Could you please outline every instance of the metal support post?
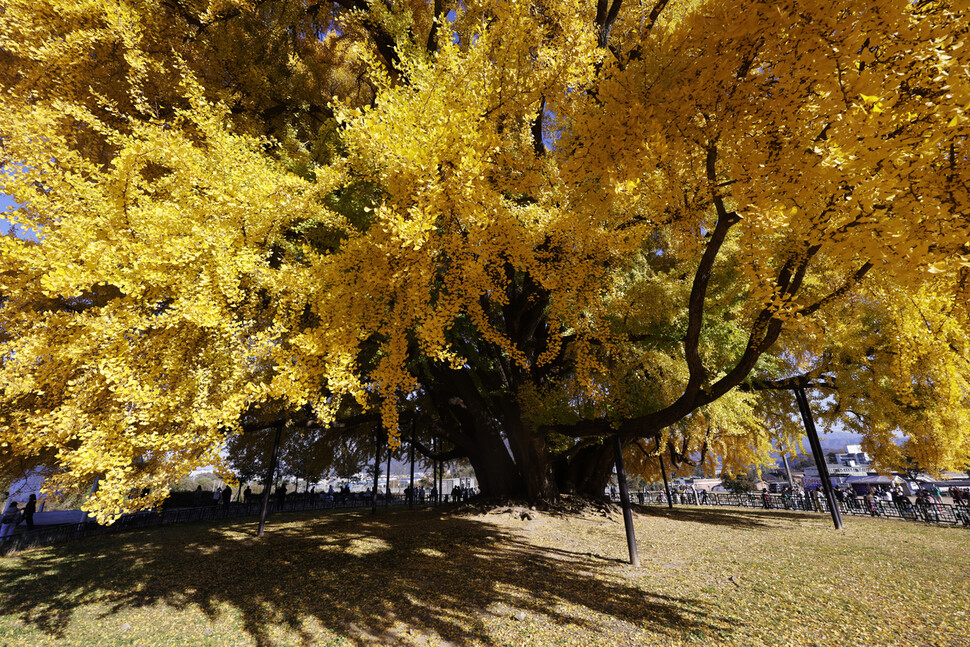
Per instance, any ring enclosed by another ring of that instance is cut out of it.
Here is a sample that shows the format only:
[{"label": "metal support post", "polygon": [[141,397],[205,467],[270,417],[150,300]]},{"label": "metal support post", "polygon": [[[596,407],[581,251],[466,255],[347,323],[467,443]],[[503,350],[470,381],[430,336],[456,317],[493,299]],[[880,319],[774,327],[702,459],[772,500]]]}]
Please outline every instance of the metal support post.
[{"label": "metal support post", "polygon": [[378,432],[375,452],[375,456],[373,486],[371,496],[372,510],[372,514],[376,514],[377,510],[377,489],[379,486],[379,474],[381,446],[381,431],[379,427]]},{"label": "metal support post", "polygon": [[415,468],[415,453],[416,431],[416,416],[412,420],[412,430],[410,448],[410,472],[409,495],[409,509],[413,510],[415,495],[415,486],[414,482]]},{"label": "metal support post", "polygon": [[664,463],[662,453],[658,455],[660,466],[669,508],[673,510],[672,495],[669,486]]},{"label": "metal support post", "polygon": [[439,504],[443,503],[443,490],[444,466],[444,461],[439,460],[438,463],[439,476],[437,482],[438,491],[437,494],[437,500]]},{"label": "metal support post", "polygon": [[389,507],[390,497],[390,477],[391,455],[391,450],[389,445],[387,454],[386,475],[386,480],[385,495],[384,499],[385,503],[385,507]]},{"label": "metal support post", "polygon": [[826,500],[830,510],[834,525],[836,530],[842,529],[843,525],[840,509],[832,487],[829,474],[806,395],[803,387],[799,386],[794,389],[797,402],[810,443]]},{"label": "metal support post", "polygon": [[633,523],[632,513],[627,484],[624,464],[622,454],[622,448],[619,436],[615,435],[613,438],[616,469],[624,520],[625,531],[631,565],[635,567],[639,567],[639,561]]}]

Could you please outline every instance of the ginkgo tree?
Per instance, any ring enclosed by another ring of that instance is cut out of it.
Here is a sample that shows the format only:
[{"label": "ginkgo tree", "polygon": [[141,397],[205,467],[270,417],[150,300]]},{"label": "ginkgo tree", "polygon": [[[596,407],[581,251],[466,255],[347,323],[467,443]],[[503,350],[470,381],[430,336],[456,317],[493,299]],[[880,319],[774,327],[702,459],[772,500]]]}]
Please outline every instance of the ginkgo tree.
[{"label": "ginkgo tree", "polygon": [[[0,441],[5,458],[53,464],[52,490],[101,480],[89,506],[104,519],[165,497],[165,487],[201,461],[218,461],[220,448],[262,410],[299,412],[326,427],[348,412],[378,415],[394,446],[408,418],[439,428],[453,456],[468,457],[485,493],[550,499],[565,491],[601,493],[613,461],[608,437],[618,434],[633,455],[705,460],[730,469],[763,462],[773,443],[791,444],[797,434],[783,390],[796,384],[816,388],[825,416],[848,415],[886,467],[901,458],[895,435],[908,434],[908,453],[935,469],[961,467],[969,458],[967,320],[970,219],[968,215],[968,7],[959,1],[722,2],[690,0],[415,2],[348,0],[8,0],[0,24],[0,133],[4,168],[0,188],[23,205],[4,216],[38,238],[0,238]],[[153,486],[149,497],[132,501],[129,491]]]}]

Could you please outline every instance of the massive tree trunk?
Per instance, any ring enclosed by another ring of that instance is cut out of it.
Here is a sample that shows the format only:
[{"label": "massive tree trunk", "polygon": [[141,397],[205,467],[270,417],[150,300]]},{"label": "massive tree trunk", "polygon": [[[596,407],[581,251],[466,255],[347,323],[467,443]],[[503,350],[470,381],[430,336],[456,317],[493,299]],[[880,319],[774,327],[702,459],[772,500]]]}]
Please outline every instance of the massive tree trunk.
[{"label": "massive tree trunk", "polygon": [[[555,501],[563,492],[595,497],[602,496],[612,470],[612,451],[596,441],[585,441],[582,446],[556,452],[550,447],[548,430],[535,428],[526,421],[517,397],[520,385],[541,383],[542,377],[529,368],[515,366],[502,351],[490,344],[473,342],[467,337],[461,342],[470,362],[458,370],[442,363],[430,362],[423,366],[427,373],[422,385],[442,423],[444,436],[468,458],[474,468],[483,494],[487,496],[523,498],[533,501]],[[522,345],[528,347],[528,354],[534,362],[545,344],[548,327],[541,325],[543,308],[522,294],[510,294],[510,303],[503,309],[502,326],[510,330],[525,329]],[[524,275],[524,285],[535,287],[528,275]],[[518,311],[511,305],[521,301]]]},{"label": "massive tree trunk", "polygon": [[557,476],[560,489],[563,493],[572,493],[583,496],[597,498],[603,496],[613,470],[614,460],[613,452],[608,442],[592,442],[560,456],[557,461]]},{"label": "massive tree trunk", "polygon": [[488,496],[513,498],[522,496],[525,492],[523,486],[523,478],[520,468],[512,459],[501,435],[488,421],[479,420],[472,423],[474,435],[472,447],[467,456],[475,472],[481,492]]},{"label": "massive tree trunk", "polygon": [[[529,427],[524,420],[518,403],[509,396],[489,409],[479,392],[461,389],[463,398],[451,398],[446,408],[452,424],[445,436],[468,458],[474,469],[483,495],[494,497],[524,498],[533,501],[555,501],[562,492],[594,497],[602,496],[612,470],[613,458],[609,445],[592,442],[573,450],[557,454],[552,451],[545,433]],[[451,385],[461,384],[462,379],[454,379]]]},{"label": "massive tree trunk", "polygon": [[509,452],[503,437],[483,395],[464,371],[443,371],[439,369],[434,371],[438,380],[425,386],[443,424],[445,437],[468,459],[475,471],[481,492],[487,496],[502,497],[522,497],[525,493],[522,474]]},{"label": "massive tree trunk", "polygon": [[558,499],[560,493],[557,482],[554,457],[550,451],[546,437],[529,428],[522,419],[521,411],[518,404],[509,398],[501,405],[502,421],[513,458],[523,477],[524,492],[527,498],[533,501]]}]

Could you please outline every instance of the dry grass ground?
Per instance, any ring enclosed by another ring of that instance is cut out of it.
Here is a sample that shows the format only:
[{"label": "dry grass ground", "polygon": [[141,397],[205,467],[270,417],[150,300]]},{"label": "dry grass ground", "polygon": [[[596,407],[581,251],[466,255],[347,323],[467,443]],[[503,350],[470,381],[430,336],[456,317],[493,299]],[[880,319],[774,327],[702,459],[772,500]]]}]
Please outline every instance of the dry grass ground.
[{"label": "dry grass ground", "polygon": [[275,516],[262,541],[254,541],[252,521],[186,525],[111,536],[0,558],[0,645],[270,646],[433,645],[527,646],[566,645],[738,645],[928,646],[970,646],[970,531],[874,519],[848,518],[846,531],[834,532],[828,519],[817,515],[728,509],[682,509],[644,508],[636,520],[642,568],[628,567],[621,518],[588,511],[583,514],[539,514],[524,520],[518,510],[445,514],[434,510]]}]

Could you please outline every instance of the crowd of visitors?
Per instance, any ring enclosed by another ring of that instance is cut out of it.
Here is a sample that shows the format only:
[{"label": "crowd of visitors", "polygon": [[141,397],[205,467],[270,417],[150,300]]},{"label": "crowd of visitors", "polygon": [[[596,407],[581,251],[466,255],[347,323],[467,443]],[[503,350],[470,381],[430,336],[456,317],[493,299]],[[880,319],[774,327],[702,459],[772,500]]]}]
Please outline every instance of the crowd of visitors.
[{"label": "crowd of visitors", "polygon": [[[360,504],[371,501],[374,495],[373,487],[361,490],[352,490],[349,484],[345,484],[336,489],[331,483],[326,490],[317,491],[314,485],[301,493],[296,490],[288,490],[285,483],[277,486],[272,492],[272,509],[281,510],[289,497],[304,500],[321,500],[330,505],[337,506]],[[381,503],[394,501],[397,495],[406,502],[413,496],[416,504],[435,503],[439,502],[439,493],[435,488],[415,487],[404,487],[403,494],[396,495],[389,489],[377,489],[377,500]],[[197,507],[205,505],[232,505],[233,491],[230,486],[216,487],[211,494],[211,500],[207,500],[207,493],[199,485],[194,492],[192,504]],[[476,489],[455,485],[449,492],[440,497],[442,502],[461,502],[478,493]],[[245,504],[254,503],[259,497],[247,485],[241,494],[236,490],[237,501],[240,496]]]},{"label": "crowd of visitors", "polygon": [[[849,486],[834,487],[834,494],[841,508],[845,511],[876,516],[894,516],[931,521],[938,512],[938,506],[944,503],[944,493],[937,485],[928,485],[908,496],[900,486],[875,485],[867,487],[861,492]],[[778,494],[771,495],[766,487],[758,493],[743,495],[750,504],[758,504],[765,509],[802,510],[820,512],[825,510],[822,491],[818,488],[805,489],[800,486],[784,485]],[[636,495],[638,502],[672,503],[676,505],[689,505],[726,504],[720,497],[728,496],[726,492],[712,493],[689,486],[671,487],[669,494],[663,491],[648,492],[641,489]],[[970,489],[955,486],[947,489],[947,494],[955,507],[955,515],[966,525],[970,525]],[[613,499],[617,498],[615,486],[610,493]]]},{"label": "crowd of visitors", "polygon": [[12,534],[17,527],[22,523],[26,525],[27,530],[32,530],[34,527],[33,517],[36,512],[37,502],[36,494],[31,494],[28,500],[21,509],[12,498],[8,499],[3,513],[0,517],[0,539]]}]

